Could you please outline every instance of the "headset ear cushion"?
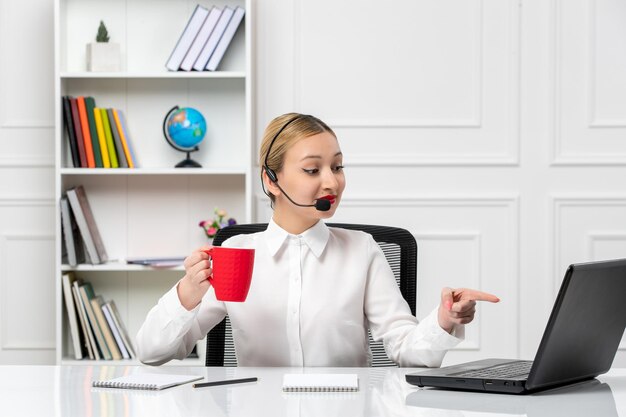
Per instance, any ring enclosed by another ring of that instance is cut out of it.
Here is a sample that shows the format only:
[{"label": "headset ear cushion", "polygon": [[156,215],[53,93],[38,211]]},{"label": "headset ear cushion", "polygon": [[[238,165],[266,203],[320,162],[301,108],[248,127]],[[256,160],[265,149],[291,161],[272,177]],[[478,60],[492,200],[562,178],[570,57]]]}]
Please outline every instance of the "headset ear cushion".
[{"label": "headset ear cushion", "polygon": [[264,167],[264,169],[267,175],[271,182],[276,183],[277,181],[277,177],[274,171],[271,169],[267,167]]}]

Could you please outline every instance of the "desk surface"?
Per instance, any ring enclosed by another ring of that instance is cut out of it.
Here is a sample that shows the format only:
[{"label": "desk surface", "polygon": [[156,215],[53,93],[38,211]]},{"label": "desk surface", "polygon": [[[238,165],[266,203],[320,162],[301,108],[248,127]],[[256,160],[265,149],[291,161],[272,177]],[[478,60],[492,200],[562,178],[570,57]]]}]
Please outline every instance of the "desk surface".
[{"label": "desk surface", "polygon": [[[155,368],[122,366],[0,366],[0,408],[3,416],[79,416],[83,417],[114,416],[184,417],[197,416],[270,416],[274,417],[321,416],[357,417],[362,416],[496,416],[520,415],[553,417],[560,416],[626,417],[626,369],[615,369],[593,381],[528,396],[456,392],[417,388],[405,382],[404,375],[420,369],[374,368],[191,368],[167,367]],[[138,371],[145,372],[184,373],[204,376],[206,380],[216,380],[257,376],[259,382],[197,389],[188,384],[155,392],[130,390],[98,389],[90,387],[92,380],[111,378]],[[355,393],[283,393],[281,389],[284,373],[358,373],[360,391]]]}]

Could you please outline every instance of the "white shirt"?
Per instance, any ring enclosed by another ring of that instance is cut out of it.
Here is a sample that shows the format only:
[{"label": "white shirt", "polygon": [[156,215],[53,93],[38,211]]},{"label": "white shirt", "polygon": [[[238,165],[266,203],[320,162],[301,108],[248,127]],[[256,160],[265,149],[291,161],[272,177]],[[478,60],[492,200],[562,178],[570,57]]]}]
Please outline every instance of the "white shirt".
[{"label": "white shirt", "polygon": [[300,235],[291,235],[271,220],[265,232],[235,236],[225,241],[223,247],[255,248],[255,262],[251,286],[246,301],[241,303],[217,301],[212,286],[197,307],[188,312],[181,304],[175,286],[162,297],[149,313],[137,336],[137,354],[142,363],[161,364],[173,359],[185,359],[198,340],[229,314],[239,366],[368,366],[371,360],[368,344],[368,327],[376,341],[382,339],[388,357],[401,366],[440,366],[446,351],[459,343],[463,339],[464,327],[459,325],[450,335],[438,325],[436,309],[419,323],[403,298],[384,254],[370,235],[363,232],[328,227],[321,221]]}]

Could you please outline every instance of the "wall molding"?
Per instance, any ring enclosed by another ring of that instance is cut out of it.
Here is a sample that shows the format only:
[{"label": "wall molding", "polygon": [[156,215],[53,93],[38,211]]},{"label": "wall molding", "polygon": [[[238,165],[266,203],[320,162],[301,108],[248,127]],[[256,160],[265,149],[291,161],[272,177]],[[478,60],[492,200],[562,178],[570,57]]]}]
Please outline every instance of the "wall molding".
[{"label": "wall molding", "polygon": [[6,258],[7,252],[7,245],[12,241],[55,241],[55,234],[15,233],[4,233],[0,235],[0,300],[3,300],[0,304],[0,327],[2,336],[0,342],[0,350],[6,351],[55,350],[55,342],[54,338],[50,340],[41,340],[37,342],[29,341],[11,340],[8,330],[9,313],[7,310],[7,303],[6,298],[8,295],[5,282],[9,279],[7,269],[8,259]]}]

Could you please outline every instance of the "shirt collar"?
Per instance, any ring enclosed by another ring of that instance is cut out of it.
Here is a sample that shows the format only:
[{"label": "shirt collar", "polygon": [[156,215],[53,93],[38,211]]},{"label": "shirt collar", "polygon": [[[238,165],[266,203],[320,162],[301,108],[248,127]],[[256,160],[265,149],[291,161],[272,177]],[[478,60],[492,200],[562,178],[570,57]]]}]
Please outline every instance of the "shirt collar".
[{"label": "shirt collar", "polygon": [[275,256],[279,250],[288,239],[290,237],[296,237],[300,236],[305,243],[310,249],[315,256],[319,258],[323,252],[329,239],[329,232],[328,228],[324,222],[320,220],[313,226],[299,235],[292,235],[277,225],[272,218],[269,223],[265,235],[265,239],[271,256]]}]

